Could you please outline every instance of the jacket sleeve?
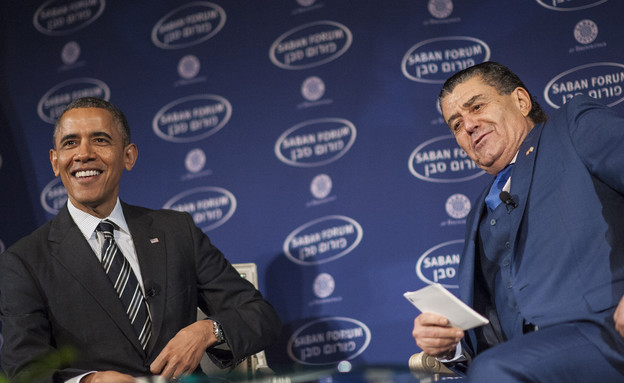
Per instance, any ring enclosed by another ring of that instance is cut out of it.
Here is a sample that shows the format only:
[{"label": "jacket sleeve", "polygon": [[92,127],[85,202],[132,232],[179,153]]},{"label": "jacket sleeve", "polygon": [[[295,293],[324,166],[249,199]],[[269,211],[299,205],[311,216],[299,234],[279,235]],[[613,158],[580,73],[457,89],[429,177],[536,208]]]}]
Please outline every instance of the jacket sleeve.
[{"label": "jacket sleeve", "polygon": [[4,341],[2,348],[2,366],[11,382],[43,382],[62,381],[82,372],[80,371],[64,371],[60,369],[73,358],[74,351],[70,349],[57,349],[55,346],[45,301],[29,267],[19,256],[9,250],[0,256],[0,269],[2,273],[0,280],[0,317]]},{"label": "jacket sleeve", "polygon": [[620,193],[624,195],[624,173],[621,169],[624,165],[624,116],[620,115],[614,110],[588,97],[582,96],[576,96],[570,102],[567,109],[568,126],[573,144],[579,156],[591,173]]},{"label": "jacket sleeve", "polygon": [[189,224],[194,244],[197,275],[198,305],[208,317],[218,322],[221,326],[230,351],[229,353],[217,348],[212,348],[207,351],[214,363],[221,367],[228,367],[238,364],[246,357],[254,354],[264,349],[273,343],[279,335],[281,327],[280,319],[272,306],[253,285],[242,277],[218,249],[212,245],[209,238],[198,228],[194,224],[188,215]]}]

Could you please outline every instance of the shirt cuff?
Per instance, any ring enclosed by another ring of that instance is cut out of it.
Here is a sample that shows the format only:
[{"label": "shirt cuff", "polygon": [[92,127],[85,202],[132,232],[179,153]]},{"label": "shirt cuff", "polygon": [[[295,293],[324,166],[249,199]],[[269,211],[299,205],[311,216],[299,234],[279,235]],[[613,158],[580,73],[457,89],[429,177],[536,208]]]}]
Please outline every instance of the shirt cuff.
[{"label": "shirt cuff", "polygon": [[456,348],[454,356],[450,359],[446,358],[435,358],[442,363],[449,363],[462,362],[467,360],[463,353],[462,347],[460,342]]}]

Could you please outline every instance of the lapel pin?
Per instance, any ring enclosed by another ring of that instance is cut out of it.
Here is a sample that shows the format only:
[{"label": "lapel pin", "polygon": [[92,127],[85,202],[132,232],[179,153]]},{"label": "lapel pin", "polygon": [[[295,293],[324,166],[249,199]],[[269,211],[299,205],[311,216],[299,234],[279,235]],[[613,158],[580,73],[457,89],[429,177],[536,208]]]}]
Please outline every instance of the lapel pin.
[{"label": "lapel pin", "polygon": [[527,156],[534,151],[534,147],[532,146],[527,150],[525,155]]},{"label": "lapel pin", "polygon": [[151,238],[150,241],[151,244],[154,244],[159,242],[159,239],[157,238]]}]

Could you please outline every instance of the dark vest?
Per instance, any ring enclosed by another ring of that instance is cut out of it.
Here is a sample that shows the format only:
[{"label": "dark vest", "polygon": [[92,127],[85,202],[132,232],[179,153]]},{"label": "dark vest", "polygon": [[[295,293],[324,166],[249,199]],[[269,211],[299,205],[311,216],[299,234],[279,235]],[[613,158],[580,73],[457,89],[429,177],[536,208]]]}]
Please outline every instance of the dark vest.
[{"label": "dark vest", "polygon": [[514,279],[512,246],[510,242],[511,208],[502,202],[493,212],[486,208],[487,213],[482,216],[479,226],[479,236],[477,264],[475,266],[475,308],[489,319],[491,324],[481,329],[481,347],[491,347],[506,340],[522,334],[523,319],[519,311],[512,287]]}]

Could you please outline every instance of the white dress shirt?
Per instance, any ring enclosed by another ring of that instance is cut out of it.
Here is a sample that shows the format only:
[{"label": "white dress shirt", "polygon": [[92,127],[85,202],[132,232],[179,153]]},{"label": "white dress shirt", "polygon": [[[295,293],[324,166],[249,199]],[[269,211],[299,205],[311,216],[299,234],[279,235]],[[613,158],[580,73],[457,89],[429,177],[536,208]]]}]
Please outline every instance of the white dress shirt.
[{"label": "white dress shirt", "polygon": [[[128,226],[126,222],[120,202],[118,197],[115,207],[109,216],[105,218],[113,222],[117,227],[114,231],[114,238],[123,255],[128,259],[130,265],[138,280],[139,284],[144,293],[143,282],[136,252]],[[97,226],[103,219],[91,215],[75,207],[68,198],[68,208],[70,215],[88,242],[100,262],[102,257],[101,250],[104,239],[103,233],[96,232]],[[87,373],[80,375],[66,381],[66,383],[79,383],[84,376],[97,371],[92,371]]]},{"label": "white dress shirt", "polygon": [[[114,231],[114,238],[119,248],[123,254],[128,260],[132,269],[135,274],[142,289],[143,289],[143,282],[139,265],[131,234],[127,225],[119,199],[118,198],[115,207],[109,216],[105,218],[113,222],[117,227]],[[98,259],[101,261],[101,247],[104,242],[104,238],[102,234],[96,232],[96,228],[103,219],[91,215],[77,208],[68,199],[68,208],[70,215],[89,243]]]}]

